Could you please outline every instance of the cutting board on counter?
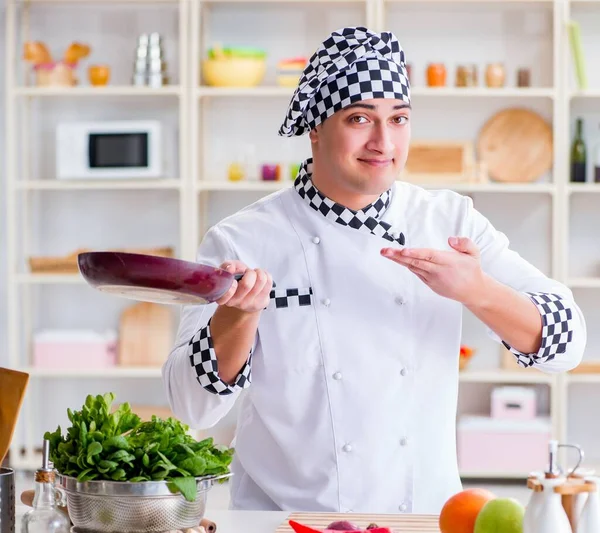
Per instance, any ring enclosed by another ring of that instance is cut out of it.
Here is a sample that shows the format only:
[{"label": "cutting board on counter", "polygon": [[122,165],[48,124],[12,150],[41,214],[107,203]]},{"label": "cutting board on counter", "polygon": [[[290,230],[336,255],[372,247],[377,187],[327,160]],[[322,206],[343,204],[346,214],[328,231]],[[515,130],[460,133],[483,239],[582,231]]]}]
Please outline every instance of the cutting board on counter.
[{"label": "cutting board on counter", "polygon": [[329,513],[307,513],[299,512],[290,514],[288,518],[276,531],[276,533],[294,533],[288,521],[293,520],[313,528],[323,530],[326,526],[335,521],[344,520],[348,520],[360,527],[366,528],[368,525],[374,523],[381,527],[386,527],[391,529],[395,533],[440,533],[438,525],[439,516],[433,515],[407,514],[369,514],[351,513],[347,514]]}]

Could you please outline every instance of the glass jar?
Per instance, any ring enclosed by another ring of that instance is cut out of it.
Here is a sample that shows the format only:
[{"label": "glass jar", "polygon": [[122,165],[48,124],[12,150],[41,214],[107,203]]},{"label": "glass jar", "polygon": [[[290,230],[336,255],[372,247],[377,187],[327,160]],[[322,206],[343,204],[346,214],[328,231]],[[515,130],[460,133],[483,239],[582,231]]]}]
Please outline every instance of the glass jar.
[{"label": "glass jar", "polygon": [[474,65],[459,65],[456,70],[456,87],[472,87],[477,86],[478,82],[477,67]]},{"label": "glass jar", "polygon": [[520,87],[529,87],[531,84],[531,79],[530,70],[525,68],[522,68],[518,70],[517,75],[517,86]]},{"label": "glass jar", "polygon": [[441,63],[432,63],[428,65],[427,72],[427,85],[430,87],[441,87],[446,85],[447,73],[445,65]]},{"label": "glass jar", "polygon": [[110,67],[107,65],[91,65],[88,70],[88,78],[91,85],[96,86],[102,86],[107,85],[110,78]]},{"label": "glass jar", "polygon": [[487,65],[486,72],[486,85],[489,87],[503,87],[505,83],[506,75],[504,65],[500,63],[493,63]]}]

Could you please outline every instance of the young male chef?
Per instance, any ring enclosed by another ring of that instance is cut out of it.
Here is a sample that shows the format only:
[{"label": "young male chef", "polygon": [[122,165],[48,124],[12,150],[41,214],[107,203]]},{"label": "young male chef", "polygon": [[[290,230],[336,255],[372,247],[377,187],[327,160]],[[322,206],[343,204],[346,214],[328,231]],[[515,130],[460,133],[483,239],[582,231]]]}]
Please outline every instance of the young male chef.
[{"label": "young male chef", "polygon": [[175,346],[163,368],[164,387],[174,414],[195,428],[211,428],[229,412],[241,393],[231,485],[231,508],[244,509],[390,513],[438,513],[446,499],[461,489],[455,443],[461,315],[464,307],[478,317],[495,341],[505,343],[520,364],[554,374],[572,369],[581,361],[586,341],[586,323],[569,289],[544,275],[509,248],[508,239],[474,208],[471,199],[448,190],[431,191],[397,180],[407,157],[411,127],[411,106],[404,52],[392,32],[376,33],[358,26],[334,31],[316,50],[302,75],[279,133],[284,136],[309,135],[313,156],[303,163],[293,186],[262,199],[212,227],[202,240],[197,259],[244,275],[221,300],[209,306],[185,307]]}]

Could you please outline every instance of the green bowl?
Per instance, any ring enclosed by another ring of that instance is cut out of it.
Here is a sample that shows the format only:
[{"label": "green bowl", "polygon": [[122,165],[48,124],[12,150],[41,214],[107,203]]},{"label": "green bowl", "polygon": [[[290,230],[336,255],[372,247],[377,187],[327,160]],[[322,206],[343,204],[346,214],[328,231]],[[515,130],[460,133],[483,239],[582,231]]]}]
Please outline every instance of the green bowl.
[{"label": "green bowl", "polygon": [[216,48],[217,47],[208,49],[208,59],[229,58],[255,58],[264,59],[267,55],[265,50],[255,47],[230,47]]}]

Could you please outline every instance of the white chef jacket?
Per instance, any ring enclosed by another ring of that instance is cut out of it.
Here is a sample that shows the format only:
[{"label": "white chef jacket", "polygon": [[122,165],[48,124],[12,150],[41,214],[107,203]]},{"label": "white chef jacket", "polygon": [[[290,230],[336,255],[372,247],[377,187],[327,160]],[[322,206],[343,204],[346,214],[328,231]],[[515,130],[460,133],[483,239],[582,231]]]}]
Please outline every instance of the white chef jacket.
[{"label": "white chef jacket", "polygon": [[[198,251],[198,261],[217,265],[236,258],[252,268],[264,268],[272,274],[279,295],[309,294],[310,305],[298,305],[298,298],[290,296],[287,308],[272,304],[262,312],[253,351],[247,365],[251,370],[251,384],[247,381],[239,410],[231,484],[232,509],[391,513],[439,513],[445,500],[462,488],[457,463],[455,427],[459,381],[458,359],[461,339],[462,304],[436,294],[407,269],[379,255],[381,248],[391,244],[376,236],[331,221],[307,204],[292,187],[269,196],[216,224],[207,233]],[[572,337],[564,351],[550,360],[540,357],[532,364],[550,374],[575,368],[581,360],[586,340],[585,321],[568,288],[544,275],[509,248],[507,238],[474,208],[471,199],[449,190],[429,191],[409,183],[397,182],[393,185],[391,202],[382,219],[406,236],[406,246],[448,250],[447,237],[454,235],[471,237],[480,249],[482,269],[501,282],[523,292],[557,294],[569,308]],[[242,386],[233,387],[230,394],[211,393],[199,383],[190,341],[208,322],[217,305],[184,307],[175,346],[163,368],[164,385],[173,413],[194,428],[211,428],[228,413],[242,392]]]}]

